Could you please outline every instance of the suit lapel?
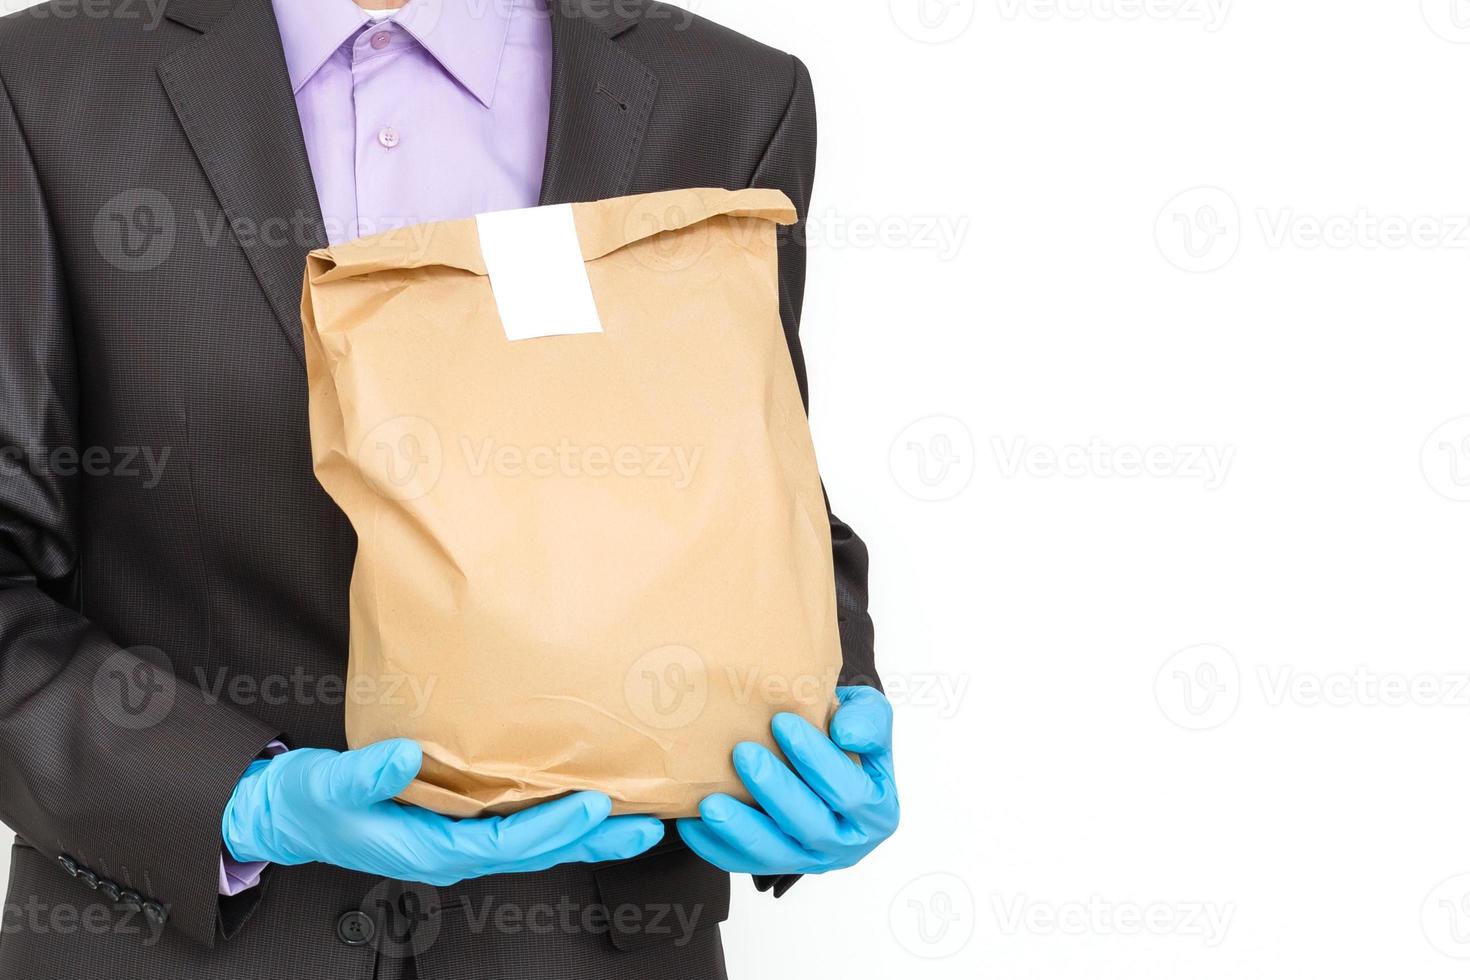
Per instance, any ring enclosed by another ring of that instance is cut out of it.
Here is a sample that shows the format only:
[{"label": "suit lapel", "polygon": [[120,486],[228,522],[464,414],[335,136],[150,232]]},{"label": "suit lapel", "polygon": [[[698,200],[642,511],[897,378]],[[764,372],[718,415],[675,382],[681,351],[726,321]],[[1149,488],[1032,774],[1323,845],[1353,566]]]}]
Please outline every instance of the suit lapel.
[{"label": "suit lapel", "polygon": [[598,200],[628,193],[658,86],[656,77],[640,62],[627,53],[615,39],[636,24],[629,3],[609,4],[602,0],[549,0],[553,41],[552,87],[547,151],[540,196],[541,205]]},{"label": "suit lapel", "polygon": [[157,70],[190,143],[294,352],[305,361],[299,311],[305,253],[328,244],[270,0],[239,0],[231,6],[226,0],[175,0],[166,8],[169,18],[204,33],[202,37],[165,58]]},{"label": "suit lapel", "polygon": [[[305,361],[299,313],[305,252],[328,244],[270,0],[170,0],[167,17],[203,34],[159,63],[158,72],[178,118],[293,351]],[[631,185],[658,85],[656,77],[614,40],[636,22],[629,4],[607,4],[601,0],[550,0],[553,51],[552,87],[547,149],[539,204],[596,200],[625,194]]]}]

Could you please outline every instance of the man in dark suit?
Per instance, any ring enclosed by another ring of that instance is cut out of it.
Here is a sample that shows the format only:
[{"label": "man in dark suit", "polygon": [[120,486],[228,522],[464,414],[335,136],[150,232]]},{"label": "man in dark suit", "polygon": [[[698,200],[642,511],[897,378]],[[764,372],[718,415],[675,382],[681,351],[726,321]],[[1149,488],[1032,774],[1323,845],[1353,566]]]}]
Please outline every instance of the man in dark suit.
[{"label": "man in dark suit", "polygon": [[[759,886],[782,893],[796,876],[852,863],[892,829],[831,845],[747,835],[750,854],[696,822],[635,859],[473,879],[435,888],[325,861],[241,870],[222,847],[221,820],[244,774],[282,747],[342,751],[348,589],[355,544],[349,525],[312,477],[298,304],[305,252],[345,236],[326,147],[320,157],[272,0],[56,2],[0,20],[0,818],[18,833],[0,951],[0,978],[427,977],[723,977],[718,925],[729,907],[729,870],[756,872]],[[806,214],[815,162],[815,113],[810,79],[799,61],[674,8],[643,0],[554,0],[545,24],[550,53],[544,146],[526,204],[579,201],[688,186],[776,186]],[[846,685],[876,687],[864,544],[837,518],[831,519]],[[781,314],[804,398],[805,374],[797,333],[805,275],[802,225],[781,241]],[[378,31],[367,21],[348,41],[372,58]],[[374,137],[385,151],[407,138],[385,128]],[[455,76],[473,96],[477,80]]]}]

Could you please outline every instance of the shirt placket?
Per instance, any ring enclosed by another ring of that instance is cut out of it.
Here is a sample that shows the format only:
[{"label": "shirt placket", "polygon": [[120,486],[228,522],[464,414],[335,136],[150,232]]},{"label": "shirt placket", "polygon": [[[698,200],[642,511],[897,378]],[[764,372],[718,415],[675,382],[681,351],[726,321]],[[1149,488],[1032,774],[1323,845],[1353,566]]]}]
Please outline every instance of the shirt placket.
[{"label": "shirt placket", "polygon": [[387,205],[384,172],[389,162],[385,155],[395,152],[403,141],[402,121],[386,118],[392,113],[370,93],[382,91],[382,86],[363,85],[363,77],[367,71],[382,72],[387,59],[396,58],[402,48],[411,43],[404,32],[391,21],[365,27],[354,39],[352,45],[352,62],[355,123],[357,136],[354,147],[356,223],[352,233],[356,236],[380,232],[396,222],[383,213]]}]

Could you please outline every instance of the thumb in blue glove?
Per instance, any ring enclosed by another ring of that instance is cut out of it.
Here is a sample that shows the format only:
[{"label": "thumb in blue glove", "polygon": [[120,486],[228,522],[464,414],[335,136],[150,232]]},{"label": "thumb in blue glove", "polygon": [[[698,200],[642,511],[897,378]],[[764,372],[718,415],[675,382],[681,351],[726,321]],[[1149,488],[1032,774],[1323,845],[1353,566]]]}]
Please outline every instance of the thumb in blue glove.
[{"label": "thumb in blue glove", "polygon": [[677,826],[683,841],[706,861],[733,873],[772,875],[821,873],[851,866],[868,855],[895,832],[901,815],[893,761],[893,712],[891,704],[876,688],[844,687],[837,690],[840,705],[829,728],[829,737],[795,714],[782,713],[772,720],[773,735],[790,765],[759,744],[742,742],[733,752],[734,768],[760,809],[748,806],[725,794],[710,795],[700,805],[700,818],[680,819]]},{"label": "thumb in blue glove", "polygon": [[663,825],[651,816],[610,816],[612,801],[602,793],[580,792],[509,816],[458,820],[392,801],[420,772],[423,751],[412,740],[394,739],[346,753],[315,749],[296,750],[251,764],[237,786],[223,814],[222,837],[228,851],[238,861],[292,865],[319,862],[387,878],[443,886],[486,875],[538,871],[564,863],[621,860],[641,854],[662,839]]}]

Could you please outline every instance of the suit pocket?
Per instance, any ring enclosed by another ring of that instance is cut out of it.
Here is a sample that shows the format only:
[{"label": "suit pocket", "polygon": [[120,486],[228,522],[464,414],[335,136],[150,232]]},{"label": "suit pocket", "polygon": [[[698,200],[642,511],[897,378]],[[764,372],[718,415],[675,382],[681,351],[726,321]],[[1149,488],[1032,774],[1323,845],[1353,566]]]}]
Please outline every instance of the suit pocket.
[{"label": "suit pocket", "polygon": [[658,943],[672,942],[680,946],[688,944],[699,930],[717,925],[728,918],[730,903],[730,875],[705,862],[681,843],[626,861],[593,868],[600,900],[607,910],[612,943],[620,950],[632,950]]}]

